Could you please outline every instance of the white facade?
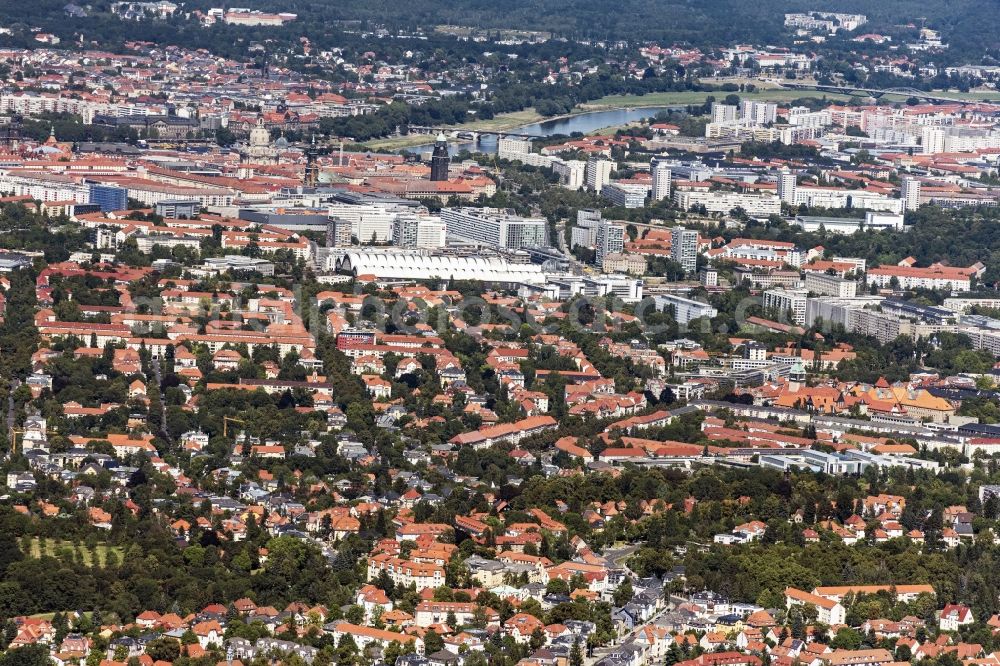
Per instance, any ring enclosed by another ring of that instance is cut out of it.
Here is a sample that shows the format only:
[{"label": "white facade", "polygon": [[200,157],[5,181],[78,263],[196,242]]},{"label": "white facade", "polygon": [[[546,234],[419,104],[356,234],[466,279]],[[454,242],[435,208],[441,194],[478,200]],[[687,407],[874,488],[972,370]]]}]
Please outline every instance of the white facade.
[{"label": "white facade", "polygon": [[814,294],[826,296],[830,296],[842,298],[855,298],[857,291],[857,282],[854,280],[847,280],[838,276],[812,272],[805,273],[804,284],[805,290]]},{"label": "white facade", "polygon": [[361,215],[356,221],[352,221],[352,233],[362,244],[371,242],[378,243],[387,242],[392,239],[393,229],[393,215],[374,212]]},{"label": "white facade", "polygon": [[392,240],[394,245],[401,247],[435,249],[445,246],[446,227],[439,217],[420,217],[413,215],[400,215],[393,221],[393,233]]},{"label": "white facade", "polygon": [[359,275],[370,274],[382,278],[480,280],[486,282],[540,284],[547,278],[538,264],[516,264],[499,257],[478,257],[438,256],[419,251],[383,250],[369,250],[347,253],[338,257],[331,256],[328,260],[327,269]]},{"label": "white facade", "polygon": [[604,158],[595,156],[588,159],[586,167],[586,180],[587,188],[598,193],[610,182],[610,174],[614,170],[616,165],[611,161]]},{"label": "white facade", "polygon": [[36,200],[43,201],[74,201],[78,203],[89,203],[90,197],[90,189],[86,184],[78,183],[68,177],[41,172],[37,173],[18,173],[4,170],[0,175],[0,192],[8,193],[18,196],[29,196]]},{"label": "white facade", "polygon": [[657,202],[669,198],[671,185],[672,172],[668,163],[654,159],[651,163],[652,187],[652,198],[653,202]]},{"label": "white facade", "polygon": [[771,309],[783,313],[789,313],[793,323],[804,326],[806,319],[806,311],[808,291],[804,289],[797,290],[773,289],[763,292],[763,305],[765,309]]},{"label": "white facade", "polygon": [[586,162],[578,160],[566,160],[556,159],[551,162],[551,167],[554,173],[559,177],[561,185],[567,189],[578,190],[585,185]]},{"label": "white facade", "polygon": [[580,209],[577,213],[577,224],[571,228],[571,249],[576,246],[587,247],[591,247],[595,246],[597,239],[597,229],[602,220],[600,211],[587,209]]},{"label": "white facade", "polygon": [[739,108],[735,105],[730,105],[716,102],[711,105],[711,123],[724,123],[735,122],[738,118]]},{"label": "white facade", "polygon": [[829,209],[848,208],[861,209],[893,213],[897,214],[903,212],[903,201],[863,190],[856,190],[797,186],[794,191],[794,205],[804,204],[810,207],[829,208]]},{"label": "white facade", "polygon": [[781,201],[777,196],[770,194],[748,194],[736,192],[716,191],[699,191],[677,190],[674,194],[674,201],[681,210],[687,211],[696,206],[704,206],[708,213],[716,213],[727,214],[734,209],[741,208],[750,216],[765,216],[781,214]]},{"label": "white facade", "polygon": [[903,214],[883,213],[869,211],[864,218],[851,218],[804,216],[798,216],[792,221],[805,231],[814,232],[822,228],[830,233],[851,234],[864,230],[904,230],[904,218]]},{"label": "white facade", "polygon": [[512,160],[519,160],[523,154],[531,153],[532,143],[529,139],[524,139],[515,137],[501,136],[497,142],[497,154],[498,158]]},{"label": "white facade", "polygon": [[446,208],[441,211],[441,219],[446,224],[448,236],[460,239],[508,249],[518,249],[548,245],[548,234],[547,221],[542,218],[522,218],[506,211],[488,208]]},{"label": "white facade", "polygon": [[901,196],[906,210],[917,210],[920,205],[920,195],[921,185],[920,181],[915,178],[909,177],[903,177],[901,187]]},{"label": "white facade", "polygon": [[890,287],[894,277],[896,279],[900,288],[905,289],[923,288],[930,289],[947,289],[953,291],[969,291],[971,287],[971,281],[968,277],[955,275],[951,276],[937,275],[931,272],[917,270],[909,272],[898,270],[894,267],[880,267],[870,269],[866,276],[868,284],[874,284],[881,288],[886,288]]},{"label": "white facade", "polygon": [[778,175],[778,186],[777,191],[780,201],[791,205],[795,205],[795,198],[797,183],[796,175],[792,172],[784,170]]},{"label": "white facade", "polygon": [[942,127],[932,127],[922,127],[920,131],[922,152],[925,154],[933,154],[945,152],[945,144],[946,130]]},{"label": "white facade", "polygon": [[681,227],[676,227],[671,230],[671,259],[681,265],[685,272],[686,276],[692,276],[697,269],[698,242],[699,236],[698,232],[694,230],[688,230]]},{"label": "white facade", "polygon": [[220,188],[181,188],[149,182],[141,184],[128,183],[127,187],[128,197],[135,199],[149,207],[163,201],[170,201],[181,198],[197,200],[202,208],[221,206],[231,206],[235,198],[234,191]]},{"label": "white facade", "polygon": [[50,97],[24,93],[8,94],[0,96],[0,113],[32,116],[47,113],[68,113],[81,116],[83,124],[92,124],[95,115],[105,115],[119,117],[157,115],[166,114],[166,106],[119,104],[112,104],[55,96]]},{"label": "white facade", "polygon": [[602,220],[597,227],[595,243],[596,247],[596,264],[601,266],[604,259],[607,255],[622,253],[624,248],[625,227],[606,220]]},{"label": "white facade", "polygon": [[664,310],[669,308],[678,324],[685,325],[696,319],[703,318],[712,318],[718,315],[717,309],[707,303],[686,298],[672,294],[656,295],[654,299],[657,309]]},{"label": "white facade", "polygon": [[640,208],[644,206],[649,188],[641,184],[614,182],[605,185],[600,192],[602,196],[614,205],[625,208]]},{"label": "white facade", "polygon": [[742,101],[740,110],[741,120],[744,124],[763,125],[776,122],[777,118],[777,104],[770,102],[748,101]]}]

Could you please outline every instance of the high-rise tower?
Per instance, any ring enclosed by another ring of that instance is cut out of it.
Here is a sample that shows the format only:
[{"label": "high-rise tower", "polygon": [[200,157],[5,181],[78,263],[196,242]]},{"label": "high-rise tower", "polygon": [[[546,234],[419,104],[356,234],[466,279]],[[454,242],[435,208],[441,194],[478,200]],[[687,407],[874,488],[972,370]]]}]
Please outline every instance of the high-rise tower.
[{"label": "high-rise tower", "polygon": [[447,181],[449,172],[450,159],[446,137],[442,134],[439,134],[435,143],[431,159],[431,170],[430,181]]}]

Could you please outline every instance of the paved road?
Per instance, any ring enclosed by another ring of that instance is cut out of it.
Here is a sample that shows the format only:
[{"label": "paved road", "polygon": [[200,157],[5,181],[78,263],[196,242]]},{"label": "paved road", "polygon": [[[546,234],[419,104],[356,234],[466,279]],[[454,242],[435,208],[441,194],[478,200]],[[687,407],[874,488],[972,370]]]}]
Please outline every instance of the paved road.
[{"label": "paved road", "polygon": [[9,385],[5,419],[8,432],[9,448],[8,455],[13,457],[16,435],[14,431],[16,426],[15,421],[15,403],[13,394],[20,384],[20,380],[13,378]]},{"label": "paved road", "polygon": [[167,416],[166,403],[163,394],[163,382],[161,368],[161,360],[154,358],[151,362],[155,375],[156,382],[160,392],[161,418],[161,433],[167,441],[171,441],[171,436],[167,427]]},{"label": "paved road", "polygon": [[[647,625],[655,624],[663,614],[674,608],[674,603],[668,601],[667,606],[656,614],[648,621],[627,634],[618,638],[609,645],[594,650],[594,654],[585,660],[585,665],[589,666],[595,663],[619,646],[627,642]],[[611,548],[603,550],[603,556],[616,565],[625,568],[629,575],[636,576],[627,566],[626,562],[639,548],[639,544],[631,544],[618,548]]]},{"label": "paved road", "polygon": [[666,605],[662,610],[658,612],[645,623],[637,627],[630,632],[620,637],[610,645],[594,649],[594,655],[585,660],[585,666],[590,666],[596,663],[602,658],[618,647],[626,643],[630,640],[646,626],[655,625],[662,616],[670,611],[675,607],[672,602]]},{"label": "paved road", "polygon": [[625,562],[640,548],[639,544],[632,544],[617,548],[604,549],[604,557],[619,566],[627,568]]},{"label": "paved road", "polygon": [[567,247],[566,238],[566,221],[560,220],[555,223],[556,237],[556,243],[558,248],[568,260],[572,271],[577,275],[586,274],[588,268],[587,265],[577,260]]}]

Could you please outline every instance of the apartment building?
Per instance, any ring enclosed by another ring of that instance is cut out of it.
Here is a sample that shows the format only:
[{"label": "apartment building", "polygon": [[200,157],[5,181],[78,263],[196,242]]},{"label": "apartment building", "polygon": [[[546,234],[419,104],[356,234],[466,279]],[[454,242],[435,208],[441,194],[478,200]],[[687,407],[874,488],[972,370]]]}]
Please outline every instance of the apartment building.
[{"label": "apartment building", "polygon": [[920,288],[935,289],[947,289],[953,291],[969,291],[971,286],[971,277],[977,273],[977,269],[973,267],[966,268],[950,267],[939,264],[935,264],[929,267],[901,266],[881,266],[868,269],[866,276],[868,285],[875,285],[881,288],[887,288],[895,284],[904,289]]},{"label": "apartment building", "polygon": [[650,169],[652,177],[652,187],[651,198],[654,203],[669,198],[670,194],[672,175],[670,164],[664,160],[654,159],[651,162]]},{"label": "apartment building", "polygon": [[675,204],[682,210],[688,211],[694,208],[703,206],[708,213],[728,214],[735,209],[743,209],[748,215],[764,217],[781,214],[781,200],[773,194],[754,194],[726,191],[696,190],[685,190],[677,189],[673,196]]},{"label": "apartment building", "polygon": [[548,246],[548,234],[547,221],[543,218],[522,218],[507,210],[488,208],[446,208],[441,211],[441,220],[445,223],[448,236],[501,248],[515,249]]},{"label": "apartment building", "polygon": [[697,269],[697,263],[699,236],[698,231],[685,229],[681,227],[674,227],[671,231],[671,259],[681,265],[687,275],[693,275]]},{"label": "apartment building", "polygon": [[718,315],[718,311],[710,304],[672,294],[656,295],[654,299],[657,309],[671,312],[678,324],[685,325],[696,319],[704,318],[710,319]]},{"label": "apartment building", "polygon": [[763,307],[767,310],[772,310],[784,314],[789,314],[790,320],[797,325],[804,325],[806,321],[806,313],[808,289],[770,289],[763,292]]},{"label": "apartment building", "polygon": [[446,227],[440,218],[422,217],[410,214],[400,214],[393,222],[393,231],[392,240],[394,245],[406,248],[417,248],[436,249],[444,246],[446,239]]},{"label": "apartment building", "polygon": [[587,188],[600,194],[605,186],[610,182],[610,177],[611,173],[616,167],[615,163],[601,156],[591,156],[587,162],[585,172],[586,184]]},{"label": "apartment building", "polygon": [[414,585],[418,591],[422,589],[430,588],[435,589],[445,584],[445,572],[443,567],[433,563],[417,562],[385,554],[379,554],[368,558],[368,580],[371,581],[377,578],[384,571],[396,585],[407,587]]},{"label": "apartment building", "polygon": [[829,296],[841,298],[854,298],[857,294],[857,281],[845,279],[840,276],[814,272],[805,272],[804,285],[805,291],[816,295]]},{"label": "apartment building", "polygon": [[845,608],[838,602],[801,590],[789,587],[785,590],[786,602],[786,609],[790,609],[796,606],[813,606],[817,611],[817,621],[832,626],[844,624],[846,615]]},{"label": "apartment building", "polygon": [[330,634],[338,644],[344,637],[350,636],[354,643],[360,650],[364,650],[371,645],[376,645],[383,649],[387,647],[394,642],[404,645],[412,642],[415,652],[419,655],[424,654],[424,643],[422,639],[411,635],[398,633],[382,629],[353,624],[348,622],[338,622],[324,627],[325,632]]},{"label": "apartment building", "polygon": [[646,185],[618,182],[605,184],[600,192],[602,197],[606,198],[612,205],[627,208],[640,208],[644,206],[649,189]]},{"label": "apartment building", "polygon": [[601,266],[606,256],[622,253],[624,248],[625,228],[622,224],[615,224],[607,220],[601,220],[597,225],[595,242],[596,252],[595,263]]}]

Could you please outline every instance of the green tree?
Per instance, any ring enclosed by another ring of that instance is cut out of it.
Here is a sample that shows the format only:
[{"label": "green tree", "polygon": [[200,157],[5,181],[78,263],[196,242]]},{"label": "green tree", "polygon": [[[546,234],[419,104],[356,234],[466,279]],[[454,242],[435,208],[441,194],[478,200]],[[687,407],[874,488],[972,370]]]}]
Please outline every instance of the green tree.
[{"label": "green tree", "polygon": [[630,578],[626,577],[625,579],[614,592],[613,599],[615,605],[620,607],[631,601],[634,595],[633,587]]}]

